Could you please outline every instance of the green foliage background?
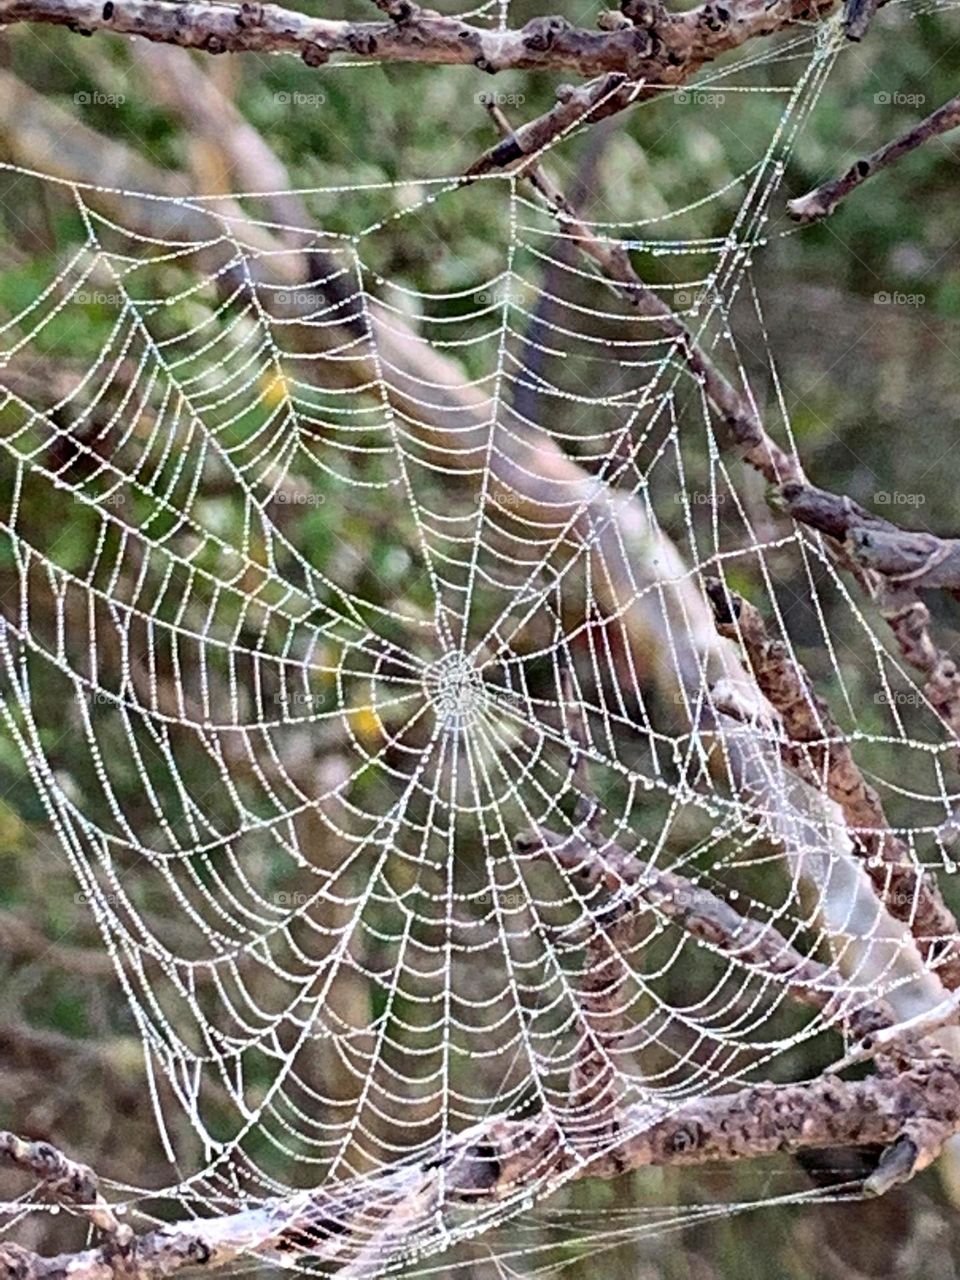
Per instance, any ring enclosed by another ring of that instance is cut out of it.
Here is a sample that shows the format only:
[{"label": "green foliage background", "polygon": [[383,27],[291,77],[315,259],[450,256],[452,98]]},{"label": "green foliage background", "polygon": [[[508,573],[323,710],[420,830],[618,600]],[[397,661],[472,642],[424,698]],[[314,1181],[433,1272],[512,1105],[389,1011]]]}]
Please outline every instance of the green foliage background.
[{"label": "green foliage background", "polygon": [[[949,134],[864,187],[824,226],[792,234],[782,204],[866,153],[956,92],[960,74],[960,19],[950,6],[897,4],[882,11],[868,40],[843,52],[792,156],[754,272],[793,429],[811,479],[886,514],[883,494],[914,495],[893,513],[906,523],[948,534],[960,533],[958,397],[960,390],[960,142]],[[142,1097],[140,1041],[12,741],[0,738],[0,1125],[52,1138],[112,1177],[148,1185],[158,1177],[151,1117]],[[524,100],[507,108],[518,121],[549,107],[558,76],[512,73],[492,79],[471,68],[305,66],[291,58],[246,57],[216,66],[249,122],[269,141],[297,188],[409,183],[460,173],[491,141],[490,125],[476,97],[492,89]],[[647,1235],[569,1266],[572,1278],[596,1273],[661,1280],[808,1280],[847,1275],[953,1277],[958,1273],[958,1209],[936,1173],[928,1173],[891,1202],[755,1210]],[[730,195],[666,222],[669,237],[722,236],[743,193],[734,180],[761,157],[786,94],[727,92],[722,105],[679,105],[668,96],[637,107],[605,136],[587,209],[597,219],[636,224],[729,187]],[[0,63],[82,123],[124,143],[160,168],[183,173],[204,165],[182,121],[155,99],[137,68],[130,42],[45,30],[11,30],[0,37]],[[391,223],[369,243],[369,268],[414,290],[475,291],[503,269],[503,210],[493,190],[442,202],[416,224]],[[0,318],[14,313],[37,295],[82,233],[74,207],[32,180],[0,172]],[[343,504],[304,510],[294,531],[324,568],[349,541],[362,565],[353,588],[386,605],[404,590],[407,566],[390,523],[371,519],[362,499],[345,492]],[[611,1212],[680,1204],[695,1206],[804,1186],[805,1174],[785,1160],[743,1181],[740,1169],[649,1174],[579,1191],[579,1204]],[[767,555],[791,634],[823,693],[839,696],[837,675],[818,631],[803,568],[789,551]],[[882,733],[889,710],[876,702],[874,672],[838,595],[822,583],[844,680],[860,728]],[[60,508],[27,493],[25,513],[50,555],[66,568],[83,562],[95,533],[64,500]],[[43,355],[81,368],[103,345],[114,318],[110,308],[92,303],[80,327],[68,316],[45,331]],[[334,231],[350,231],[383,214],[381,192],[346,192],[314,198],[315,215]],[[746,304],[730,317],[753,382],[776,407],[764,337]],[[786,58],[732,74],[729,84],[775,88],[792,85],[805,57]],[[697,257],[648,254],[636,263],[650,283],[679,284],[698,273]],[[597,134],[585,131],[551,156],[552,171],[566,186],[574,181]],[[925,764],[896,758],[894,745],[867,754],[878,775],[921,785]],[[667,474],[653,496],[664,527],[683,542],[682,514]],[[689,483],[708,482],[707,442],[694,436],[684,442]],[[38,1245],[69,1248],[78,1242],[75,1227],[44,1221],[34,1228]],[[956,604],[932,600],[948,648],[957,642]],[[10,547],[0,543],[0,601],[15,577]],[[567,0],[556,7],[580,25],[594,22],[593,8]],[[850,1172],[835,1154],[820,1161],[820,1178],[840,1181]],[[751,512],[763,512],[763,494],[753,475],[741,474]],[[600,285],[584,284],[584,304],[611,309],[610,295]],[[744,566],[739,587],[762,599],[760,569]],[[721,544],[733,546],[744,531],[720,511]],[[514,0],[509,17],[517,24],[539,12],[532,0]],[[68,742],[58,743],[63,768],[85,784]],[[904,798],[891,805],[893,821],[917,821]],[[364,16],[370,6],[347,0],[337,14]],[[709,511],[697,511],[703,546],[710,540]],[[910,295],[913,306],[878,302],[880,294]],[[466,1273],[493,1276],[493,1268],[474,1260]],[[0,160],[10,149],[9,126],[0,133]],[[33,694],[56,705],[54,684]],[[818,1065],[798,1053],[798,1075]],[[120,102],[79,100],[95,91]],[[536,263],[525,262],[523,277],[535,281]]]}]

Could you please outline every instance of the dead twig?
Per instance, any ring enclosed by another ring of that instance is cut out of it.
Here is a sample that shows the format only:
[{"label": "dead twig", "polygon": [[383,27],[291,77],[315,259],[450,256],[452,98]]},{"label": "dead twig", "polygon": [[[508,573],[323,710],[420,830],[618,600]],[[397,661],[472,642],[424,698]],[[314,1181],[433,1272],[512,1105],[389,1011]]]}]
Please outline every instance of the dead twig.
[{"label": "dead twig", "polygon": [[[591,260],[596,264],[634,310],[652,321],[672,343],[695,379],[702,387],[717,416],[747,448],[747,459],[773,483],[782,484],[804,477],[798,459],[785,451],[767,436],[753,406],[736,389],[708,356],[689,329],[669,306],[645,284],[633,267],[628,253],[619,242],[601,238],[579,216],[537,160],[527,159],[516,167],[542,197],[566,236]],[[486,103],[487,109],[507,143],[517,140],[509,121],[497,105],[491,101]]]},{"label": "dead twig", "polygon": [[243,1212],[175,1224],[131,1238],[121,1250],[113,1240],[93,1249],[48,1258],[17,1246],[0,1247],[0,1275],[9,1280],[155,1280],[186,1270],[210,1272],[253,1257],[279,1265],[308,1257],[340,1263],[346,1276],[366,1275],[372,1258],[380,1270],[409,1251],[441,1205],[483,1210],[562,1176],[611,1178],[639,1168],[749,1159],[819,1147],[884,1146],[885,1155],[863,1190],[879,1195],[936,1160],[944,1142],[960,1129],[960,1065],[933,1050],[901,1073],[848,1082],[827,1074],[802,1084],[750,1086],[730,1093],[674,1103],[641,1102],[622,1109],[618,1142],[600,1145],[591,1156],[572,1147],[557,1118],[544,1112],[527,1119],[492,1118],[448,1142],[445,1148],[380,1177],[355,1180],[326,1191],[304,1192]]},{"label": "dead twig", "polygon": [[881,171],[934,138],[955,128],[960,124],[960,94],[945,103],[918,124],[866,157],[857,160],[841,177],[828,181],[805,195],[787,202],[787,211],[793,219],[802,223],[812,223],[830,216],[842,201],[857,188]]},{"label": "dead twig", "polygon": [[637,79],[676,81],[678,76],[757,36],[768,35],[798,21],[821,16],[834,6],[832,0],[820,6],[807,0],[742,0],[725,8],[709,3],[683,14],[669,14],[659,6],[648,5],[649,22],[629,22],[617,29],[593,31],[576,27],[561,17],[537,17],[521,28],[501,30],[479,27],[400,0],[382,0],[378,5],[389,17],[384,22],[358,22],[310,16],[300,11],[244,0],[211,4],[201,0],[65,0],[0,0],[0,25],[31,22],[64,26],[82,36],[104,31],[213,52],[285,52],[297,54],[309,65],[320,66],[337,54],[373,61],[473,65],[490,72],[531,68],[567,69],[587,78],[614,72]]}]

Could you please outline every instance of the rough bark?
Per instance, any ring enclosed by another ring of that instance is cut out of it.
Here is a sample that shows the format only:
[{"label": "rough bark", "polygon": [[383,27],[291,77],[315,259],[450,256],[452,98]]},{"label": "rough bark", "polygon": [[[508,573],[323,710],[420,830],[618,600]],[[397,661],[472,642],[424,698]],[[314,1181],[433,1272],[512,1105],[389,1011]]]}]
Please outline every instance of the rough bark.
[{"label": "rough bark", "polygon": [[956,919],[945,903],[933,876],[921,868],[904,841],[890,830],[878,793],[865,780],[843,731],[784,641],[769,636],[759,611],[714,579],[708,586],[721,633],[740,642],[752,672],[766,698],[780,715],[786,737],[803,747],[810,774],[840,808],[854,843],[862,856],[878,896],[892,914],[909,925],[927,962],[936,967],[945,986],[953,990],[960,986],[960,949]]},{"label": "rough bark", "polygon": [[960,1068],[945,1055],[933,1053],[900,1074],[847,1082],[828,1076],[797,1084],[747,1087],[726,1095],[693,1099],[667,1108],[638,1103],[621,1112],[619,1143],[590,1157],[571,1145],[556,1119],[543,1113],[526,1120],[497,1118],[457,1137],[443,1153],[435,1152],[383,1176],[346,1183],[328,1191],[303,1193],[244,1212],[179,1224],[72,1254],[45,1257],[14,1245],[0,1246],[0,1275],[6,1280],[162,1280],[184,1270],[211,1271],[254,1258],[279,1265],[308,1257],[339,1263],[345,1276],[367,1275],[372,1257],[382,1269],[409,1248],[441,1207],[483,1207],[522,1197],[531,1186],[571,1177],[611,1178],[639,1168],[744,1160],[826,1146],[884,1146],[888,1152],[863,1189],[880,1194],[929,1164],[960,1126]]},{"label": "rough bark", "polygon": [[379,22],[357,22],[315,17],[274,4],[207,2],[199,0],[13,0],[0,0],[0,25],[29,22],[64,26],[84,36],[103,31],[217,53],[232,52],[284,52],[297,54],[310,65],[320,66],[335,55],[380,62],[474,65],[487,72],[540,68],[572,71],[590,77],[614,71],[634,79],[674,84],[709,60],[756,37],[768,35],[803,20],[821,17],[833,6],[809,0],[739,0],[728,5],[708,3],[686,13],[672,14],[656,3],[631,6],[635,17],[624,27],[607,32],[577,28],[561,17],[538,17],[521,28],[501,31],[477,26],[409,4],[393,7],[394,17]]}]

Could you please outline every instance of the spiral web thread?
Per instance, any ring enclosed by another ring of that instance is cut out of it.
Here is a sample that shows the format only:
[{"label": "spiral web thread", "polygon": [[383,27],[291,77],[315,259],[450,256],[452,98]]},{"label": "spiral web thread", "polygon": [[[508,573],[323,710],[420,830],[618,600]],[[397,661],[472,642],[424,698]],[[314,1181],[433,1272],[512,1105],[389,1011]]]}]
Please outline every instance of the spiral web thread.
[{"label": "spiral web thread", "polygon": [[[809,534],[762,522],[740,496],[714,443],[708,408],[669,342],[607,292],[608,310],[582,301],[594,278],[582,259],[557,257],[556,224],[517,180],[499,177],[462,189],[454,179],[301,191],[317,222],[306,229],[255,221],[251,196],[162,201],[171,234],[155,239],[123,222],[124,204],[144,197],[48,181],[52,196],[73,201],[82,234],[58,273],[2,328],[5,368],[42,348],[45,333],[105,294],[117,312],[110,337],[54,408],[33,405],[10,384],[1,403],[3,561],[18,585],[2,601],[3,716],[110,952],[142,1039],[147,1086],[172,1174],[165,1189],[114,1188],[132,1219],[144,1224],[165,1196],[187,1216],[249,1207],[291,1191],[378,1176],[487,1120],[545,1109],[570,1123],[569,1073],[591,1036],[579,996],[602,905],[547,854],[524,858],[514,837],[530,827],[605,837],[688,876],[819,957],[839,926],[796,860],[783,866],[762,807],[732,786],[725,735],[702,728],[713,677],[684,604],[702,572],[759,574],[772,634],[787,635],[768,561],[791,554],[805,563],[837,706],[864,748],[893,745],[910,768],[871,781],[922,821],[901,831],[917,858],[951,869],[939,835],[955,804],[940,748],[904,724],[897,689],[918,693]],[[648,908],[617,962],[626,969],[617,1012],[630,1032],[602,1052],[618,1095],[662,1113],[676,1102],[766,1075],[825,1024],[787,1011],[782,979],[712,950]],[[727,315],[738,297],[765,332],[750,263],[768,245],[770,213],[790,151],[840,49],[831,24],[701,80],[734,101],[752,67],[782,66],[790,83],[768,147],[735,184],[646,224],[592,226],[630,246],[641,275],[652,256],[669,260],[682,278],[662,290],[723,367],[753,392]],[[552,1211],[568,1257],[772,1199],[769,1191],[716,1205],[532,1211],[554,1186],[544,1178],[476,1216],[438,1211],[416,1242],[422,1255],[469,1236],[500,1273],[555,1261],[542,1227]],[[421,293],[373,268],[378,232],[422,234],[435,210],[496,192],[503,270],[469,290]],[[448,409],[444,385],[399,372],[389,334],[415,315],[426,350],[485,369],[453,388],[480,418]],[[848,684],[851,642],[838,652],[819,602],[825,593],[846,612],[887,715],[882,728],[861,726]],[[558,479],[534,519],[520,457],[543,438],[583,463],[579,487]],[[669,618],[657,665],[673,677],[673,702],[655,693],[632,640],[637,617]],[[278,230],[320,261],[310,306],[292,314]],[[671,239],[670,219],[718,200],[731,206],[726,236]],[[655,494],[679,505],[685,530],[676,560],[657,559]],[[323,209],[361,197],[374,214],[353,234],[323,230]],[[524,336],[548,266],[558,291],[532,347]],[[790,419],[774,378],[770,426],[789,440]],[[622,531],[629,514],[653,563],[642,570]],[[707,486],[687,481],[687,449],[710,460]],[[870,994],[906,981],[889,953]],[[22,516],[41,502],[64,518],[54,531]],[[542,413],[530,423],[513,408],[519,391],[534,392]],[[818,855],[840,846],[828,813],[817,825]],[[380,531],[376,564],[364,562],[365,522]],[[364,385],[337,372],[360,357],[370,373]],[[769,787],[785,795],[790,782],[769,764]],[[778,864],[773,897],[755,876]],[[477,1234],[509,1219],[512,1237]],[[550,430],[554,406],[575,429]],[[441,406],[443,431],[424,428]]]}]

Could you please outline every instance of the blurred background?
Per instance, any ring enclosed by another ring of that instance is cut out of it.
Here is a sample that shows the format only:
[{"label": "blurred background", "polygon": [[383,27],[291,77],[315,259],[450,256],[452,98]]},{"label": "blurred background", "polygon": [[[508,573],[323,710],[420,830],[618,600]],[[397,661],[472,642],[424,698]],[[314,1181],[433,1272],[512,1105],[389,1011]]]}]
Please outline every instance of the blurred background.
[{"label": "blurred background", "polygon": [[[58,278],[89,235],[68,182],[168,195],[283,192],[240,204],[262,226],[319,226],[339,237],[364,233],[365,286],[407,325],[427,336],[467,381],[487,375],[498,341],[511,227],[501,184],[487,183],[424,206],[431,182],[460,174],[494,139],[479,96],[492,91],[515,124],[550,107],[559,77],[536,72],[487,76],[474,69],[332,65],[317,72],[288,57],[201,57],[115,38],[18,27],[0,33],[0,162],[0,304],[0,322],[16,316]],[[793,148],[745,285],[718,323],[731,330],[750,385],[781,440],[788,420],[810,479],[912,527],[959,535],[957,429],[960,383],[960,137],[941,137],[859,191],[823,226],[797,231],[783,206],[953,96],[960,80],[960,25],[952,6],[920,3],[883,9],[863,45],[844,47]],[[945,1279],[960,1273],[960,1215],[936,1169],[880,1203],[763,1204],[852,1181],[858,1161],[830,1152],[803,1162],[772,1161],[760,1168],[649,1172],[571,1191],[545,1213],[434,1267],[478,1276],[551,1272],[654,1280],[914,1276]],[[97,924],[24,765],[13,718],[0,742],[0,1126],[53,1142],[117,1182],[160,1187],[172,1178],[146,1097],[141,1037]],[[636,268],[680,310],[695,313],[721,244],[812,52],[794,33],[726,60],[699,92],[658,98],[553,148],[550,170],[588,217],[637,235]],[[545,428],[589,470],[607,455],[616,424],[584,414],[576,398],[545,394],[545,384],[626,402],[649,374],[635,348],[636,326],[603,283],[580,271],[543,214],[523,206],[524,247],[510,262],[509,341],[515,364],[533,375],[511,379],[510,412]],[[822,617],[796,546],[735,557],[732,583],[762,603],[769,569],[790,638],[844,724],[872,735],[862,754],[896,824],[928,823],[931,760],[903,740],[935,738],[919,707],[878,696],[877,665],[839,588],[815,565]],[[374,606],[426,622],[428,600],[411,575],[415,534],[376,503],[379,459],[361,435],[359,450],[337,449],[338,502],[307,502],[321,464],[293,473],[276,522],[314,570]],[[733,468],[739,500],[717,486],[710,434],[680,395],[680,463],[650,470],[649,502],[689,563],[784,533],[755,475]],[[92,274],[86,287],[2,373],[0,380],[35,408],[69,396],[109,342],[117,314],[110,280]],[[0,465],[4,499],[38,551],[66,570],[86,573],[101,525],[67,495],[22,478],[9,453]],[[93,815],[108,810],[78,722],[62,721],[71,693],[55,671],[30,675],[51,770]],[[124,228],[177,238],[171,207],[88,195],[103,242],[135,259],[139,243]],[[75,489],[91,483],[90,449],[136,454],[137,443],[99,429],[71,456],[68,432],[30,440],[21,457],[41,457]],[[32,627],[55,636],[54,590],[6,537],[0,547],[0,609],[17,617],[19,584],[30,579]],[[330,785],[348,769],[341,734],[288,741],[286,773]],[[246,544],[245,505],[232,501],[224,476],[203,476],[208,521],[230,545]],[[79,1246],[80,1224],[31,1214],[9,1237],[45,1251]],[[141,832],[137,771],[107,724],[102,737],[129,821]],[[237,283],[227,272],[170,314],[171,334],[214,312]],[[178,906],[145,879],[137,905],[155,931],[176,938]],[[683,727],[654,653],[639,682],[664,723]],[[189,290],[192,267],[182,259],[144,274],[143,296]],[[141,367],[135,348],[120,357],[99,421],[109,423]],[[818,1070],[824,1046],[804,1041],[776,1061],[780,1079]],[[186,1165],[204,1158],[189,1125],[172,1103],[164,1110]],[[358,696],[346,727],[362,745],[377,738],[376,713]],[[931,600],[946,649],[960,640],[956,603]],[[297,1182],[296,1153],[256,1152],[280,1183]],[[705,838],[696,816],[675,825],[678,854]],[[592,26],[597,11],[570,0],[552,6],[576,24]],[[301,4],[321,16],[368,17],[372,6],[346,0],[336,10]],[[264,412],[285,392],[280,374],[257,389]],[[541,13],[532,0],[510,0],[512,26]],[[664,990],[677,999],[698,975],[678,971]],[[776,900],[787,892],[768,867],[759,893]],[[376,1001],[359,976],[343,1003]],[[336,1061],[323,1059],[315,1072],[336,1093]],[[323,850],[330,834],[319,825],[297,837]],[[594,1238],[576,1225],[579,1212],[607,1224]],[[0,425],[15,436],[23,423],[6,403]],[[369,778],[364,803],[379,813],[384,805]],[[280,893],[300,892],[297,878],[276,881]],[[655,829],[663,813],[650,805],[643,820]],[[217,626],[238,625],[235,604]],[[531,652],[550,638],[532,628]],[[651,431],[650,457],[667,438]],[[713,1204],[745,1206],[714,1215]]]}]

